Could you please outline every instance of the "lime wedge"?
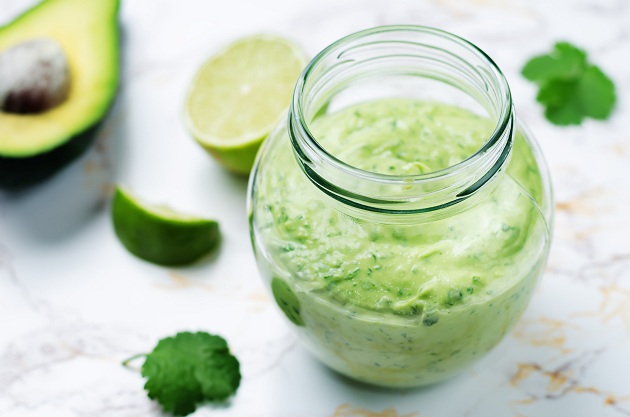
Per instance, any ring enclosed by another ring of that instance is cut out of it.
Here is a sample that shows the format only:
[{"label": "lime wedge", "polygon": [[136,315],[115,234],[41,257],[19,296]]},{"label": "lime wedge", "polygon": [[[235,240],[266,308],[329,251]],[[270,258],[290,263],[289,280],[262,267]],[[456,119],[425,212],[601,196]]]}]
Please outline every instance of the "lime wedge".
[{"label": "lime wedge", "polygon": [[291,41],[275,35],[257,35],[236,41],[208,59],[199,69],[192,82],[186,98],[184,111],[186,126],[190,133],[210,154],[231,171],[247,175],[251,169],[258,149],[262,142],[285,114],[291,101],[293,89],[300,73],[308,61],[300,47]]},{"label": "lime wedge", "polygon": [[217,244],[219,240],[219,227],[216,221],[178,213],[165,206],[154,205],[143,202],[122,187],[117,187],[113,198],[112,209],[112,217],[115,233],[121,242],[129,252],[147,261],[162,265],[182,265],[191,263],[211,251]]}]

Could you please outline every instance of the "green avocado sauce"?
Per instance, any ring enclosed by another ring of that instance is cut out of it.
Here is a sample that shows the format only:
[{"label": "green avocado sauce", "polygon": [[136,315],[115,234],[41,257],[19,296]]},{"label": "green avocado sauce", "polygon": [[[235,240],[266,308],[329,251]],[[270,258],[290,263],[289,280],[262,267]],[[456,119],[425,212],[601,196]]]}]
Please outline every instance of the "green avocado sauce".
[{"label": "green avocado sauce", "polygon": [[[268,170],[259,176],[256,218],[268,249],[266,270],[272,278],[274,296],[289,319],[299,326],[312,349],[328,365],[357,379],[393,386],[421,385],[444,379],[493,347],[513,325],[525,309],[545,260],[546,222],[538,207],[542,198],[542,180],[532,153],[523,136],[517,133],[510,165],[495,179],[491,189],[471,198],[462,209],[453,209],[450,215],[412,218],[399,223],[351,216],[335,208],[304,176],[296,164],[287,139],[279,140],[273,157],[261,170]],[[309,127],[315,138],[328,152],[346,164],[368,171],[389,175],[421,174],[440,170],[459,163],[477,152],[491,135],[495,125],[487,119],[455,106],[403,99],[388,99],[362,103],[316,118]]]},{"label": "green avocado sauce", "polygon": [[315,120],[310,127],[315,137],[328,152],[345,163],[364,170],[382,174],[397,175],[421,174],[440,170],[454,165],[473,155],[485,143],[492,133],[494,126],[490,121],[461,108],[436,103],[399,99],[387,99],[362,103],[325,116]]}]

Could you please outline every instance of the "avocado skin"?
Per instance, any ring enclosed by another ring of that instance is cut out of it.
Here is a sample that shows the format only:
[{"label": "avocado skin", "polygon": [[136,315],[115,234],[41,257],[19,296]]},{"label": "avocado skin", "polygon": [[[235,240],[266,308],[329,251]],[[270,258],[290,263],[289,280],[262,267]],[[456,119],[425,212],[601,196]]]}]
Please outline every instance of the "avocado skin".
[{"label": "avocado skin", "polygon": [[102,123],[101,121],[57,147],[47,152],[32,156],[23,158],[13,158],[0,156],[0,188],[9,191],[17,191],[37,184],[51,177],[85,152],[93,142]]}]

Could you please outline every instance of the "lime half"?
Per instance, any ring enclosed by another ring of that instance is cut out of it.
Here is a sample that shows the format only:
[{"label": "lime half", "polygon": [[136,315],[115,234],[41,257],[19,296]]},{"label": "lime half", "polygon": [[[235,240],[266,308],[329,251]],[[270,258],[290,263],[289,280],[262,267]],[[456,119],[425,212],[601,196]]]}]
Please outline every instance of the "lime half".
[{"label": "lime half", "polygon": [[112,217],[115,233],[127,250],[140,258],[153,263],[164,265],[182,265],[191,263],[211,251],[217,244],[219,240],[219,227],[216,221],[178,213],[165,206],[153,205],[141,201],[122,187],[117,187],[113,198],[112,209]]},{"label": "lime half", "polygon": [[190,133],[210,154],[231,171],[242,174],[248,174],[252,167],[258,148],[280,119],[284,117],[290,103],[294,86],[308,59],[300,47],[293,42],[275,35],[257,35],[236,41],[208,59],[197,72],[188,91],[185,103],[185,124]]}]

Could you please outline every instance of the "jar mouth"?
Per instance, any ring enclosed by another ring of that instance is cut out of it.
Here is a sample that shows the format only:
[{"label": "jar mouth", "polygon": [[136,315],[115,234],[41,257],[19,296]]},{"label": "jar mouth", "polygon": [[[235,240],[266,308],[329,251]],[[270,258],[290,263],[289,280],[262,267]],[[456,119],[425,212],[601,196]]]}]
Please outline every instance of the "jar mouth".
[{"label": "jar mouth", "polygon": [[[320,189],[336,197],[347,197],[359,207],[373,209],[378,205],[408,202],[410,198],[388,198],[387,194],[367,196],[360,192],[356,193],[332,181],[327,181],[326,170],[361,181],[365,181],[384,186],[408,186],[412,184],[421,186],[443,180],[457,182],[457,178],[468,172],[477,171],[482,167],[487,167],[475,183],[469,184],[451,196],[461,198],[477,190],[499,170],[507,158],[511,147],[514,120],[511,93],[506,79],[496,64],[486,53],[470,42],[458,36],[436,28],[411,25],[391,25],[371,28],[351,34],[331,44],[314,57],[305,68],[297,81],[289,114],[289,130],[298,158],[302,160],[302,168]],[[321,77],[323,62],[333,56],[344,64],[344,55],[355,48],[395,42],[440,50],[483,78],[482,84],[488,94],[492,94],[497,103],[495,115],[496,119],[494,129],[487,140],[476,152],[459,162],[441,169],[419,174],[385,174],[361,169],[343,161],[328,151],[316,138],[310,130],[305,111],[306,99],[309,93],[307,89],[312,78]],[[426,41],[436,39],[450,47],[463,48],[484,64],[483,68],[474,67],[455,53]],[[438,208],[455,203],[458,198],[450,198],[450,201],[434,201],[433,208]],[[389,40],[369,39],[383,34],[401,36]],[[394,211],[416,212],[418,207]],[[408,36],[419,36],[419,40],[410,40]],[[387,207],[382,211],[391,211],[392,207]],[[336,190],[332,193],[328,192],[331,187]],[[361,40],[368,42],[356,45]],[[435,187],[429,187],[433,193]],[[488,165],[490,158],[493,163]],[[361,202],[368,203],[365,207]]]}]

